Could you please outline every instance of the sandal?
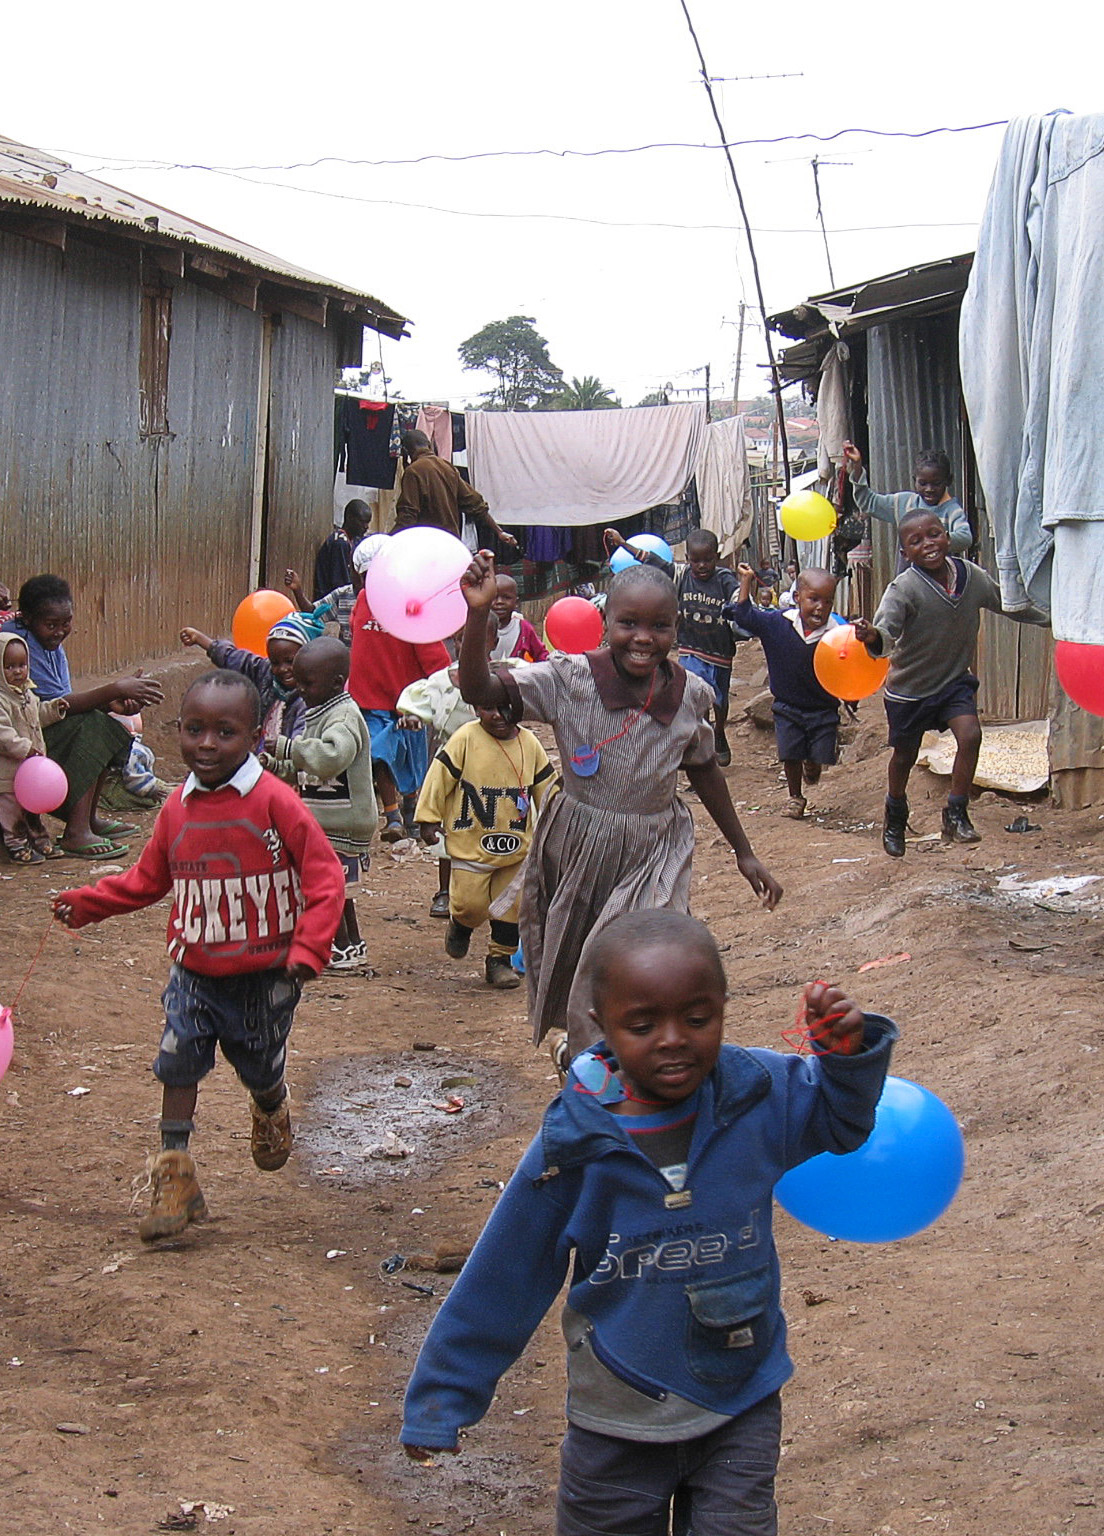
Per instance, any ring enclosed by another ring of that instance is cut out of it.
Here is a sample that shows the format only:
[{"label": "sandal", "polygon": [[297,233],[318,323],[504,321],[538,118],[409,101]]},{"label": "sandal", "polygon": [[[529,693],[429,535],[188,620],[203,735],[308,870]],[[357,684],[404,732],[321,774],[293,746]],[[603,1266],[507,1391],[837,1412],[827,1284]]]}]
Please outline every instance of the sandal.
[{"label": "sandal", "polygon": [[7,849],[8,856],[12,863],[22,865],[33,865],[44,861],[44,856],[29,847],[24,847],[15,850]]},{"label": "sandal", "polygon": [[63,858],[66,856],[63,850],[50,841],[45,842],[32,845],[37,853],[41,854],[43,860],[55,860]]},{"label": "sandal", "polygon": [[97,830],[96,835],[107,840],[123,835],[130,835],[138,833],[140,829],[137,825],[121,821],[109,821],[102,824]]},{"label": "sandal", "polygon": [[116,844],[106,839],[101,839],[93,843],[76,847],[68,847],[63,843],[59,845],[64,857],[75,857],[93,860],[100,860],[118,857],[129,851],[129,844]]}]

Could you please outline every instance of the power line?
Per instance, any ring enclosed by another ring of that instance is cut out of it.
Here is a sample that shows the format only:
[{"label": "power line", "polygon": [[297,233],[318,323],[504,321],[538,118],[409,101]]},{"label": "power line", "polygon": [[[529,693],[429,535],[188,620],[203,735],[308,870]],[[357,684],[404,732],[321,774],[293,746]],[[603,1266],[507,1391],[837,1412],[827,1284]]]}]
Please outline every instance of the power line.
[{"label": "power line", "polygon": [[894,130],[860,126],[846,127],[825,135],[810,132],[767,137],[730,140],[715,144],[667,140],[631,146],[613,146],[594,149],[562,148],[506,149],[458,154],[431,152],[420,156],[378,159],[327,155],[306,161],[263,164],[218,165],[201,162],[180,162],[112,156],[80,150],[58,150],[60,154],[101,161],[90,171],[147,170],[192,170],[222,172],[313,170],[326,165],[373,168],[408,167],[436,161],[451,164],[497,159],[546,157],[558,159],[632,155],[660,150],[727,151],[732,149],[800,142],[830,143],[853,134],[888,139],[920,140],[943,134],[962,134],[1007,126],[1007,119],[962,125],[940,125],[921,130]]},{"label": "power line", "polygon": [[774,388],[785,488],[788,494],[790,487],[789,454],[785,419],[781,394],[781,381],[771,337],[759,265],[753,238],[753,233],[743,194],[715,96],[704,54],[685,0],[679,0],[699,61],[702,81],[725,153],[726,160],[744,224],[763,327],[765,344]]},{"label": "power line", "polygon": [[[511,211],[459,209],[438,205],[386,198],[379,198],[267,180],[213,167],[194,167],[262,188],[288,191],[310,196],[371,206],[380,206],[432,212],[450,216],[504,220],[534,220],[575,223],[608,228],[669,230],[695,232],[740,233],[743,226],[722,224],[696,224],[654,221],[613,220],[541,211]],[[968,221],[859,226],[830,229],[828,233],[836,235],[920,229],[955,228],[977,229],[978,220]],[[820,227],[756,227],[752,233],[778,235],[820,235]]]}]

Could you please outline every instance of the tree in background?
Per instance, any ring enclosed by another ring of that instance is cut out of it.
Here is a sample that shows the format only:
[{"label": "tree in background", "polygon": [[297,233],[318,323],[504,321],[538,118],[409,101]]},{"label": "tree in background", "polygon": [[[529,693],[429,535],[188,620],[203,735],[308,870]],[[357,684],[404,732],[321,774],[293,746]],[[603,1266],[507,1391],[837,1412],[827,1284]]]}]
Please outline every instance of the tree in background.
[{"label": "tree in background", "polygon": [[552,408],[566,410],[596,410],[621,408],[621,402],[614,397],[611,389],[603,385],[596,376],[586,375],[581,379],[573,377],[570,382],[551,403]]},{"label": "tree in background", "polygon": [[460,344],[459,355],[464,369],[487,372],[496,378],[495,387],[483,393],[484,408],[495,410],[531,410],[549,403],[563,388],[563,372],[552,363],[547,351],[547,341],[536,331],[534,318],[516,315],[499,322],[492,322]]},{"label": "tree in background", "polygon": [[645,395],[638,403],[638,406],[646,406],[667,405],[669,402],[665,391],[655,391]]}]

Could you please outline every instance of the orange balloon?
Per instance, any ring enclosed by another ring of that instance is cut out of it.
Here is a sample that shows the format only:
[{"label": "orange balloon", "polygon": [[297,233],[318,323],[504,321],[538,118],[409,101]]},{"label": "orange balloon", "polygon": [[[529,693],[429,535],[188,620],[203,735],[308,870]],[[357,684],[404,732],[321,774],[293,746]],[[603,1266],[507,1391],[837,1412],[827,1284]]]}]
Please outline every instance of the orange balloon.
[{"label": "orange balloon", "polygon": [[232,636],[236,646],[259,656],[266,656],[266,644],[269,631],[275,623],[295,611],[294,605],[286,595],[270,589],[260,589],[248,595],[237,607],[232,621]]},{"label": "orange balloon", "polygon": [[844,701],[855,702],[873,694],[884,684],[889,668],[889,659],[871,657],[864,644],[857,640],[853,625],[841,625],[831,628],[815,647],[813,661],[816,678],[827,692]]}]

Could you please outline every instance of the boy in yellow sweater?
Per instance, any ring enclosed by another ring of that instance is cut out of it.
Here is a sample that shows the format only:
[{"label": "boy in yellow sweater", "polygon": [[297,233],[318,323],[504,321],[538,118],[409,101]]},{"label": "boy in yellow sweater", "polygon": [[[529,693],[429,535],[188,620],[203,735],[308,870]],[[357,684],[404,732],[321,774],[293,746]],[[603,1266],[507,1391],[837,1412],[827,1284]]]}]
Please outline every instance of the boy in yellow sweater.
[{"label": "boy in yellow sweater", "polygon": [[473,929],[490,919],[490,938],[485,965],[486,983],[502,990],[520,985],[509,959],[518,946],[518,895],[502,917],[493,916],[491,906],[513,882],[530,845],[535,815],[553,780],[553,769],[536,735],[506,718],[499,710],[479,707],[477,720],[459,728],[436,754],[423,783],[415,812],[425,842],[433,845],[442,829],[452,869],[449,886],[449,923],[445,938],[446,953],[459,960],[467,954]]}]

